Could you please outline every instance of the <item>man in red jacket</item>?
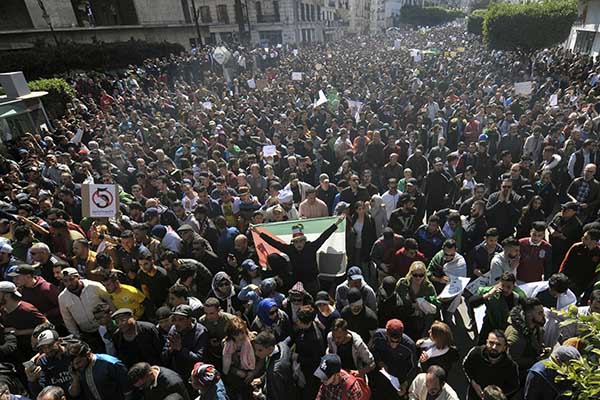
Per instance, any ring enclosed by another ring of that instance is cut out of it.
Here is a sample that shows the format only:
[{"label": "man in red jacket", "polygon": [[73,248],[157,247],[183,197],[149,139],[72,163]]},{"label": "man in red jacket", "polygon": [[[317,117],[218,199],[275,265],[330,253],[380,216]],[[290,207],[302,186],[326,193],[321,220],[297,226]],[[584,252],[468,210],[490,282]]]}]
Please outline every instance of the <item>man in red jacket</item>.
[{"label": "man in red jacket", "polygon": [[520,250],[520,262],[517,271],[517,280],[525,282],[536,282],[548,279],[554,273],[552,263],[552,246],[545,240],[546,226],[545,222],[537,221],[532,224],[532,228],[530,232],[530,237],[523,238],[519,240]]},{"label": "man in red jacket", "polygon": [[361,385],[356,377],[341,368],[341,360],[339,356],[335,354],[327,354],[322,357],[319,367],[314,372],[314,376],[321,380],[321,384],[315,400],[368,400],[370,397],[370,393],[366,387]]}]

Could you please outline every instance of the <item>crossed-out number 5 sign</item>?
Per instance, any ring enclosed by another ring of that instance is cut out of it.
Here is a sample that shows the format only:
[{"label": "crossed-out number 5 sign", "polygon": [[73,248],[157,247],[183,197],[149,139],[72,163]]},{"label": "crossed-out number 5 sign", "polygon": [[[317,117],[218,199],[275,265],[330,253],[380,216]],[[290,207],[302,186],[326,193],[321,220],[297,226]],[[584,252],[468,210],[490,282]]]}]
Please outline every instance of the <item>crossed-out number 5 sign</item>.
[{"label": "crossed-out number 5 sign", "polygon": [[83,216],[96,218],[103,217],[115,217],[119,208],[119,197],[117,191],[117,185],[111,184],[84,184],[82,187],[82,212]]}]

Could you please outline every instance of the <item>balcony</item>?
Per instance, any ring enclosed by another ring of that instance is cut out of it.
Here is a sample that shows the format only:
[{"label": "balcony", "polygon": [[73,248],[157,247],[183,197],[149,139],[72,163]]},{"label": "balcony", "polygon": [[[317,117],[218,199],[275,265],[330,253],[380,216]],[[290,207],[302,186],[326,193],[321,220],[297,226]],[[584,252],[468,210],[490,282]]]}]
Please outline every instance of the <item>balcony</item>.
[{"label": "balcony", "polygon": [[268,15],[264,15],[260,14],[262,15],[257,15],[257,23],[276,23],[281,22],[280,15],[278,14]]}]

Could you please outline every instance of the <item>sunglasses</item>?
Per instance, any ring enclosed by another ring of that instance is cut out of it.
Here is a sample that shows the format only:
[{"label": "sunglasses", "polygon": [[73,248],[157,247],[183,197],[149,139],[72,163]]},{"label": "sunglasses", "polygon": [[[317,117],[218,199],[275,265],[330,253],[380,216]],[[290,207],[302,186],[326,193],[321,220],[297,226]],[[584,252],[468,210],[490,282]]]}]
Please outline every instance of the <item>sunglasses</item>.
[{"label": "sunglasses", "polygon": [[422,278],[426,275],[425,274],[417,273],[413,273],[412,276],[416,278]]},{"label": "sunglasses", "polygon": [[269,315],[272,316],[272,315],[276,315],[278,314],[278,310],[277,309],[269,311]]}]

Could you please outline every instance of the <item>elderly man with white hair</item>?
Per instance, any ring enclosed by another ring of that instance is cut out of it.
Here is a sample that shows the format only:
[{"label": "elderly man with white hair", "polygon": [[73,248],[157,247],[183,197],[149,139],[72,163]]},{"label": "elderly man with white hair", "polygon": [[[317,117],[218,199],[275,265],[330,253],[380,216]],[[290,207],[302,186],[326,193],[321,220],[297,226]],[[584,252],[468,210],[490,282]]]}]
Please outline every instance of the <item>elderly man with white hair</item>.
[{"label": "elderly man with white hair", "polygon": [[43,278],[47,281],[60,288],[60,281],[55,278],[53,270],[57,266],[68,266],[68,263],[64,261],[52,254],[47,244],[39,242],[41,243],[34,243],[31,247],[29,251],[32,261],[39,264],[39,269]]}]

